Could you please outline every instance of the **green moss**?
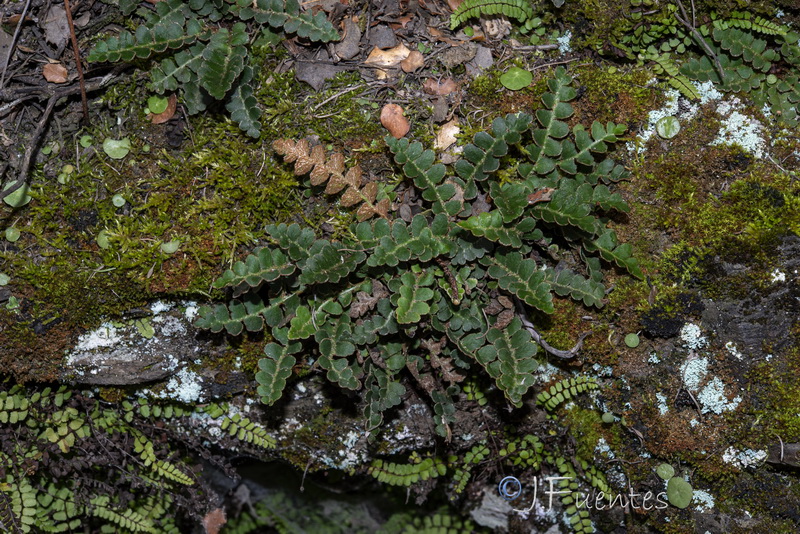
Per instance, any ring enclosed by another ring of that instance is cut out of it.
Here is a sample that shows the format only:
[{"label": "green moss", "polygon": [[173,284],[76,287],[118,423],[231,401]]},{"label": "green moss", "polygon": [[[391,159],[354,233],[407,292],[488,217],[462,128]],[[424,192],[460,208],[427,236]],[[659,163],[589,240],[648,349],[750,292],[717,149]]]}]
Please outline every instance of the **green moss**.
[{"label": "green moss", "polygon": [[658,107],[661,96],[661,92],[649,85],[654,75],[649,69],[638,67],[629,67],[595,66],[591,65],[577,68],[575,76],[584,92],[582,98],[575,105],[579,123],[589,124],[593,119],[605,124],[610,121],[617,123],[634,124],[645,122],[648,112]]},{"label": "green moss", "polygon": [[502,87],[499,81],[499,73],[491,71],[476,76],[470,84],[467,90],[468,94],[476,98],[484,100],[489,100],[495,97]]},{"label": "green moss", "polygon": [[[748,378],[759,388],[755,393],[759,399],[758,405],[762,408],[757,412],[758,420],[763,429],[762,434],[766,436],[779,436],[786,443],[792,443],[800,441],[800,419],[797,415],[800,411],[800,383],[796,378],[800,372],[800,347],[794,346],[786,357],[784,365],[777,362],[764,362],[756,366]],[[784,368],[776,368],[776,364]]]}]

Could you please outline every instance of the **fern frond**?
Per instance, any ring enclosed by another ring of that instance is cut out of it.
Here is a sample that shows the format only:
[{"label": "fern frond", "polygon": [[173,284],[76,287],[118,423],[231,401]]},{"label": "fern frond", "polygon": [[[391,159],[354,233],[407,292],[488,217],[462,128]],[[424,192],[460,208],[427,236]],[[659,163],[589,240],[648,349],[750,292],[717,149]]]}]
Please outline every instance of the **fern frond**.
[{"label": "fern frond", "polygon": [[597,389],[598,386],[595,379],[587,376],[579,376],[561,380],[546,390],[541,392],[537,397],[537,402],[543,405],[548,411],[552,411],[560,404],[582,392]]},{"label": "fern frond", "polygon": [[667,81],[671,86],[679,91],[682,95],[691,100],[698,100],[700,96],[696,89],[691,83],[687,77],[681,74],[678,67],[667,54],[658,54],[649,57],[657,64],[655,70],[659,73],[664,73],[668,75]]},{"label": "fern frond", "polygon": [[483,16],[504,15],[510,18],[514,18],[523,23],[534,20],[534,12],[528,0],[466,0],[451,14],[451,30],[453,30],[468,19]]}]

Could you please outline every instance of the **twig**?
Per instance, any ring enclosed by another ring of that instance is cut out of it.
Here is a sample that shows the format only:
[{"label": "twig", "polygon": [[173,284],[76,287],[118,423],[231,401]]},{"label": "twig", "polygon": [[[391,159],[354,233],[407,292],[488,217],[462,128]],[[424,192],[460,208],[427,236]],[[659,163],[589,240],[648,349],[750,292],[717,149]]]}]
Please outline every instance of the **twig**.
[{"label": "twig", "polygon": [[17,40],[21,31],[22,26],[24,23],[29,8],[32,0],[27,0],[17,25],[10,45],[8,48],[8,52],[3,65],[2,72],[0,75],[0,89],[4,86],[5,78],[8,66],[12,55],[15,49]]},{"label": "twig", "polygon": [[34,160],[34,154],[38,148],[40,140],[54,108],[55,104],[58,99],[56,96],[51,96],[43,114],[31,139],[27,149],[23,158],[23,163],[16,181],[9,188],[0,191],[0,200],[10,195],[15,192],[26,184],[28,174]]},{"label": "twig", "polygon": [[88,104],[81,60],[80,52],[75,31],[69,0],[64,0],[67,21],[69,27],[71,40],[76,63],[76,67],[80,86],[82,105],[84,120],[88,122]]},{"label": "twig", "polygon": [[585,332],[579,336],[577,343],[569,351],[563,351],[555,348],[549,345],[535,329],[534,325],[529,319],[522,304],[517,297],[515,303],[518,311],[518,315],[523,325],[537,343],[545,349],[545,351],[554,356],[565,359],[570,359],[576,356],[583,346],[583,341],[592,332]]},{"label": "twig", "polygon": [[50,91],[41,91],[45,94],[49,95],[48,102],[44,112],[40,118],[36,129],[27,144],[27,148],[23,158],[21,167],[16,180],[8,189],[0,191],[0,200],[10,195],[22,187],[27,183],[29,175],[39,144],[49,122],[50,117],[57,102],[61,98],[75,94],[84,90],[89,91],[102,88],[115,78],[117,73],[127,66],[121,65],[104,77],[93,80],[84,87],[71,86]]},{"label": "twig", "polygon": [[706,41],[695,28],[694,23],[694,5],[692,1],[692,24],[689,23],[687,14],[681,0],[676,0],[680,10],[684,18],[683,18],[675,12],[675,18],[687,28],[710,57],[712,57],[720,75],[720,80],[723,84],[725,81],[725,73],[717,56]]}]

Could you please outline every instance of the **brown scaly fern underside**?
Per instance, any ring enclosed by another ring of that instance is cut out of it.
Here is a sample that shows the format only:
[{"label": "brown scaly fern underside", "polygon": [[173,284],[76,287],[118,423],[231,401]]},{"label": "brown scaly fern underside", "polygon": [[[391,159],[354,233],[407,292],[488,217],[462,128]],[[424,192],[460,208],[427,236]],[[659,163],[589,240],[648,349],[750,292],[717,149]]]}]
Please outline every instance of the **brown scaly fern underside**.
[{"label": "brown scaly fern underside", "polygon": [[376,182],[363,183],[362,169],[357,164],[351,167],[345,173],[344,157],[340,152],[334,152],[326,158],[325,150],[320,144],[310,148],[307,140],[278,139],[273,142],[272,147],[288,163],[294,162],[294,175],[309,174],[312,186],[319,186],[327,182],[324,192],[330,196],[344,191],[340,199],[341,206],[350,207],[362,202],[356,213],[359,222],[364,221],[376,215],[388,219],[388,213],[391,207],[389,199],[385,197],[376,203],[378,186]]}]

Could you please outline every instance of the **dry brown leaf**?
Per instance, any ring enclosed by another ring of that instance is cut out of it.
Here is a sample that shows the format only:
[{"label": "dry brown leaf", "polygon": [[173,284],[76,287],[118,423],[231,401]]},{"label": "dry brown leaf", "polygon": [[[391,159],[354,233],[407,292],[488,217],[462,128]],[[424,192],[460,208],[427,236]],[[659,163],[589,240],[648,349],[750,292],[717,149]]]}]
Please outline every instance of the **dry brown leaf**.
[{"label": "dry brown leaf", "polygon": [[357,293],[355,298],[350,307],[348,314],[351,318],[356,319],[373,310],[380,300],[389,296],[389,292],[383,284],[375,279],[372,284],[372,294],[361,291]]},{"label": "dry brown leaf", "polygon": [[226,524],[226,518],[224,510],[220,508],[216,508],[205,515],[203,519],[203,524],[206,534],[219,534],[220,528]]},{"label": "dry brown leaf", "polygon": [[67,82],[68,77],[68,72],[62,63],[48,63],[43,66],[43,77],[49,82],[58,84]]},{"label": "dry brown leaf", "polygon": [[424,66],[424,57],[421,52],[417,51],[412,51],[400,64],[401,68],[404,72],[409,73],[415,71],[420,68]]},{"label": "dry brown leaf", "polygon": [[345,207],[349,207],[361,201],[362,197],[358,190],[352,187],[349,187],[342,196],[340,200],[340,204]]},{"label": "dry brown leaf", "polygon": [[166,122],[170,120],[174,115],[176,111],[177,107],[177,98],[175,94],[171,94],[168,99],[167,108],[162,112],[158,114],[150,114],[149,117],[152,124],[161,124]]},{"label": "dry brown leaf", "polygon": [[457,119],[452,119],[452,120],[444,124],[441,128],[434,141],[434,148],[437,150],[446,150],[457,141],[456,135],[461,131]]},{"label": "dry brown leaf", "polygon": [[357,164],[349,169],[344,178],[345,183],[355,188],[359,188],[362,183],[362,169]]},{"label": "dry brown leaf", "polygon": [[[300,156],[295,163],[295,175],[302,175],[310,172],[316,165],[320,164],[320,165],[324,164],[325,158],[324,149],[322,145],[315,145],[309,156]],[[322,181],[315,183],[315,181],[311,180],[311,185],[318,185],[322,183]]]},{"label": "dry brown leaf", "polygon": [[540,202],[545,202],[551,200],[552,193],[556,190],[553,188],[543,188],[528,195],[527,199],[529,206]]},{"label": "dry brown leaf", "polygon": [[448,6],[454,13],[458,8],[461,4],[462,4],[464,0],[447,0],[446,2]]},{"label": "dry brown leaf", "polygon": [[434,80],[433,78],[429,78],[423,86],[423,90],[427,93],[433,95],[442,96],[447,95],[457,90],[458,90],[458,84],[451,78],[447,78],[441,81]]},{"label": "dry brown leaf", "polygon": [[513,310],[505,309],[497,316],[497,320],[493,326],[495,328],[502,329],[509,325],[513,321],[515,314]]},{"label": "dry brown leaf", "polygon": [[64,6],[56,4],[51,6],[39,24],[44,31],[45,40],[57,47],[59,47],[67,43],[70,33],[69,27]]},{"label": "dry brown leaf", "polygon": [[384,218],[388,219],[388,213],[391,207],[390,202],[388,198],[384,198],[376,204],[374,208],[378,215]]},{"label": "dry brown leaf", "polygon": [[[333,152],[328,158],[326,162],[324,158],[324,152],[323,150],[322,161],[316,165],[310,174],[311,183],[314,185],[318,185],[323,183],[333,175],[333,177],[341,177],[344,170],[344,158],[342,154],[338,152]],[[321,144],[319,148],[322,150]]]},{"label": "dry brown leaf", "polygon": [[395,67],[408,57],[411,51],[403,44],[400,44],[394,47],[384,50],[374,47],[364,62],[365,65],[373,67]]},{"label": "dry brown leaf", "polygon": [[290,139],[278,139],[273,142],[272,146],[274,150],[284,157],[285,162],[290,163],[295,162],[298,158],[303,157],[308,155],[310,150],[308,142],[306,139],[302,139],[296,142]]},{"label": "dry brown leaf", "polygon": [[364,203],[358,209],[356,213],[357,219],[360,223],[361,222],[365,221],[375,215],[376,211],[374,207],[370,204]]},{"label": "dry brown leaf", "polygon": [[430,36],[436,38],[437,41],[440,41],[450,45],[451,46],[459,46],[463,43],[460,41],[451,39],[445,35],[442,31],[432,26],[428,26],[427,28]]},{"label": "dry brown leaf", "polygon": [[410,125],[408,121],[404,116],[402,107],[396,104],[387,104],[382,108],[380,119],[382,125],[388,130],[391,135],[397,139],[401,138],[407,134],[410,129]]},{"label": "dry brown leaf", "polygon": [[361,191],[361,195],[364,197],[365,201],[371,204],[375,201],[377,195],[378,189],[376,182],[370,182],[364,186],[364,187]]}]

